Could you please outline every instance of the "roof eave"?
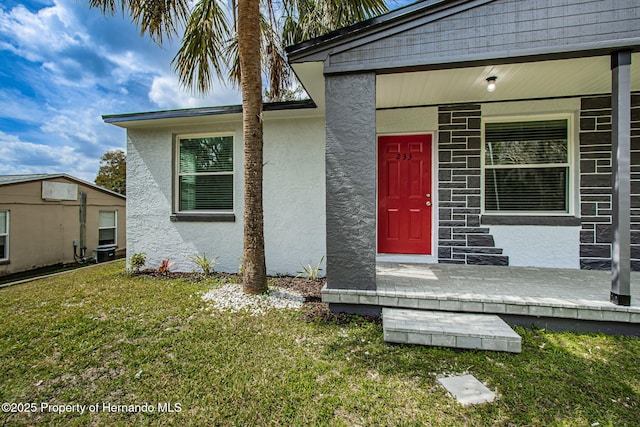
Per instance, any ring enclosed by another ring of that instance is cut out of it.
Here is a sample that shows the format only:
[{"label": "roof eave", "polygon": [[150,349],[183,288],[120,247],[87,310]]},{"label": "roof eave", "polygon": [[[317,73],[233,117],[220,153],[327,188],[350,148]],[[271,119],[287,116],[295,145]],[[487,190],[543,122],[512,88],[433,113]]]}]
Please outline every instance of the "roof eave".
[{"label": "roof eave", "polygon": [[[167,110],[147,112],[132,113],[108,115],[103,115],[102,118],[105,123],[117,125],[132,122],[168,119],[193,118],[211,116],[216,116],[238,114],[242,113],[242,105],[227,105],[229,106],[211,107],[206,107],[187,109]],[[272,102],[263,104],[263,111],[280,111],[295,110],[317,108],[316,104],[311,100],[302,100],[300,101]]]},{"label": "roof eave", "polygon": [[32,177],[28,177],[28,175],[24,175],[25,177],[24,179],[7,182],[0,182],[0,186],[21,184],[39,181],[44,181],[53,179],[64,178],[82,185],[90,187],[94,189],[126,200],[126,196],[89,182],[72,176],[65,173],[60,173],[56,174],[32,174]]}]

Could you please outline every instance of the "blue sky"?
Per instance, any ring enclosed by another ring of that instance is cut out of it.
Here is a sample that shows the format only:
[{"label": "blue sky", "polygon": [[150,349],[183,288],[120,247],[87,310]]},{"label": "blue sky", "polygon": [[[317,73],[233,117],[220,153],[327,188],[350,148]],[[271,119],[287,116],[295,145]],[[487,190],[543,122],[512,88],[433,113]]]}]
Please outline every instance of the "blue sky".
[{"label": "blue sky", "polygon": [[[88,7],[88,0],[29,0],[25,1],[3,0],[0,6],[0,174],[51,173],[67,173],[93,183],[98,170],[100,156],[108,150],[125,149],[125,130],[103,123],[101,115],[108,114],[234,104],[241,103],[238,91],[229,85],[217,83],[209,95],[202,98],[180,88],[170,65],[179,40],[160,46],[143,37],[126,16],[105,17]],[[389,6],[394,8],[412,1],[397,1]]]}]

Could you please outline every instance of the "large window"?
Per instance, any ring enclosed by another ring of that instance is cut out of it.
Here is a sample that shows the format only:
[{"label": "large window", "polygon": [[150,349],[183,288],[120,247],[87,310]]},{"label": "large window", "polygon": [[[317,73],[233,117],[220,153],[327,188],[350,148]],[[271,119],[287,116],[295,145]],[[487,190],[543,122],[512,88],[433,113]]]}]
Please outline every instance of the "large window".
[{"label": "large window", "polygon": [[116,245],[117,227],[117,211],[99,211],[99,246],[108,245]]},{"label": "large window", "polygon": [[4,261],[8,260],[9,256],[9,211],[0,211],[0,261]]},{"label": "large window", "polygon": [[562,119],[515,121],[486,121],[484,125],[484,209],[486,213],[563,214],[570,213],[570,145],[569,118]]},{"label": "large window", "polygon": [[232,212],[233,208],[234,179],[233,166],[233,136],[186,136],[178,138],[178,143],[177,155],[178,159],[177,172],[177,201],[178,211],[184,212],[189,211]]}]

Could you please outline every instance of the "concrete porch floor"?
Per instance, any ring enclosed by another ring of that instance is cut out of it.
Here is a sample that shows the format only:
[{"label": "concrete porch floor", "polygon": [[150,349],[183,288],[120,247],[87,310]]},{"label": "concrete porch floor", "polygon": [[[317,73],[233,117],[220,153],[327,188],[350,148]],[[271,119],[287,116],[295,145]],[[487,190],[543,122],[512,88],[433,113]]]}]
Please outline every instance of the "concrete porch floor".
[{"label": "concrete porch floor", "polygon": [[497,314],[510,323],[526,325],[536,324],[541,327],[585,331],[597,331],[640,335],[640,273],[632,273],[631,307],[618,306],[610,302],[610,273],[606,271],[596,271],[518,267],[475,266],[448,264],[387,263],[377,263],[377,291],[323,288],[322,300],[339,309],[357,305],[412,308],[416,309]]}]

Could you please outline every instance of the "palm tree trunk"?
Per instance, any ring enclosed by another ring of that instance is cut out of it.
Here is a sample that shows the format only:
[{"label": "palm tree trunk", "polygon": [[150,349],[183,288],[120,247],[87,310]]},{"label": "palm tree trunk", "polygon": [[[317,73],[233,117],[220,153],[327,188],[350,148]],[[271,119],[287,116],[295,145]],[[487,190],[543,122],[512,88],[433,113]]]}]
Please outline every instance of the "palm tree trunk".
[{"label": "palm tree trunk", "polygon": [[264,231],[262,191],[263,185],[263,144],[261,67],[260,44],[260,0],[238,0],[238,42],[240,62],[243,111],[244,161],[244,236],[243,265],[243,289],[245,293],[256,294],[266,292],[267,286],[266,267],[264,249]]}]

